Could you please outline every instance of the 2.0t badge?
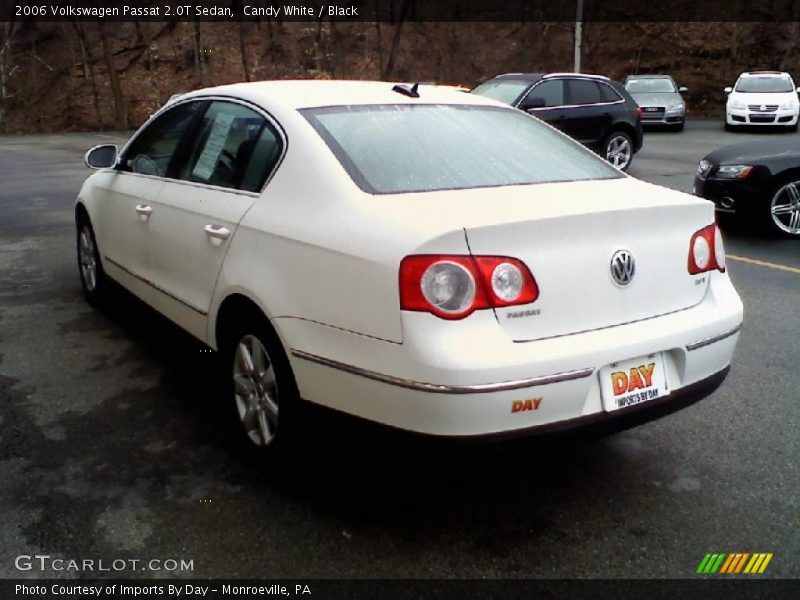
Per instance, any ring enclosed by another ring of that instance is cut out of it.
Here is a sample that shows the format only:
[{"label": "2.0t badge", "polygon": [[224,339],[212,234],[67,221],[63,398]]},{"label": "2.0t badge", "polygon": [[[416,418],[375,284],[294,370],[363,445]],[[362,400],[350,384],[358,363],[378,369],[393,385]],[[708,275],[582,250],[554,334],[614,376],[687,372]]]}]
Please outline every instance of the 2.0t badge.
[{"label": "2.0t badge", "polygon": [[613,278],[616,283],[622,286],[629,285],[635,274],[635,260],[631,252],[624,250],[618,250],[612,257],[610,265],[611,273]]}]

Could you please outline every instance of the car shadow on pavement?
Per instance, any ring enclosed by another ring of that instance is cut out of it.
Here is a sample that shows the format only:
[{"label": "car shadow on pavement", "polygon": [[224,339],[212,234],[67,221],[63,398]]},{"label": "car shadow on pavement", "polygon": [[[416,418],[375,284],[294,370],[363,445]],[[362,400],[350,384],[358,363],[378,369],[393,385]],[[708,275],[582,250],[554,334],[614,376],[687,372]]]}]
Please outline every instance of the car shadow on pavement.
[{"label": "car shadow on pavement", "polygon": [[[151,468],[163,477],[175,472],[196,471],[206,478],[218,478],[249,495],[279,493],[322,511],[346,515],[372,515],[381,522],[388,515],[406,515],[394,523],[402,528],[408,519],[425,521],[430,527],[437,527],[437,520],[457,514],[470,518],[475,509],[491,513],[524,511],[529,522],[532,498],[560,497],[575,479],[613,491],[619,455],[606,441],[589,438],[499,440],[484,442],[463,442],[405,433],[311,405],[303,406],[304,431],[291,446],[274,455],[253,452],[241,434],[231,406],[221,395],[221,374],[216,354],[129,294],[116,288],[103,312],[135,346],[137,355],[145,357],[142,372],[160,372],[158,389],[140,395],[135,401],[126,396],[125,403],[136,402],[138,407],[133,436],[141,436],[141,445],[156,439],[168,440],[173,457],[161,459],[156,467],[143,456],[137,477],[149,477]],[[138,448],[116,448],[120,461],[135,461]],[[136,444],[135,440],[107,440],[105,444]]]}]

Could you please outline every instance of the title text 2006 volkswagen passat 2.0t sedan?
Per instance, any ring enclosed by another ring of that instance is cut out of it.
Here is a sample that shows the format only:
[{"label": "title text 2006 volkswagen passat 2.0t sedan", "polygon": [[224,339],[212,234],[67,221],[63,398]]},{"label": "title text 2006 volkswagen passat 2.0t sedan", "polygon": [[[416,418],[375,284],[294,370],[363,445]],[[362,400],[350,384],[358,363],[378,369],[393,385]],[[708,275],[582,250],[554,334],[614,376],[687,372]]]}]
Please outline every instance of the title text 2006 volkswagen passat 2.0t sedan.
[{"label": "title text 2006 volkswagen passat 2.0t sedan", "polygon": [[444,436],[550,432],[595,423],[612,430],[676,410],[711,393],[727,375],[743,316],[742,304],[726,272],[724,251],[711,202],[632,179],[540,120],[489,99],[438,88],[375,82],[285,81],[238,84],[187,93],[155,114],[118,154],[113,146],[95,147],[85,157],[98,170],[82,185],[75,211],[80,276],[89,301],[100,301],[112,278],[221,354],[230,391],[227,399],[254,445],[279,445],[298,427],[296,406],[302,399],[405,430]]}]

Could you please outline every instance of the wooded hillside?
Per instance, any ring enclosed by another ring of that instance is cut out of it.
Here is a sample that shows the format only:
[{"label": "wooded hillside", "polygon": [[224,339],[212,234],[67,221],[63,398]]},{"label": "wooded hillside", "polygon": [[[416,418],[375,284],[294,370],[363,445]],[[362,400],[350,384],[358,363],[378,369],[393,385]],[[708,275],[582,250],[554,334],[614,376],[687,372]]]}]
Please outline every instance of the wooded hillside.
[{"label": "wooded hillside", "polygon": [[[345,78],[451,82],[470,86],[500,72],[572,70],[573,23],[430,23],[424,22],[368,23],[319,22],[313,23],[262,21],[257,23],[157,22],[127,23],[72,22],[62,23],[0,22],[0,132],[11,133],[81,130],[125,129],[137,126],[173,94],[201,87],[237,81],[290,78]],[[588,23],[584,25],[582,70],[619,79],[632,72],[666,72],[691,90],[687,95],[689,115],[721,115],[724,98],[721,88],[732,84],[740,71],[754,69],[787,69],[800,80],[800,66],[797,53],[798,23]]]}]

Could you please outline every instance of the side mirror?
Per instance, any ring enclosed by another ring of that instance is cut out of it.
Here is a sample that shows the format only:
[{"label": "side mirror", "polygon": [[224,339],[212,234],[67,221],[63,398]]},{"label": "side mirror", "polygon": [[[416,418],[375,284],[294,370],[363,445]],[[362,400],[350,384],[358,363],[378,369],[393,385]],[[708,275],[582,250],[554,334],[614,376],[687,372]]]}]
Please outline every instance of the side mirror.
[{"label": "side mirror", "polygon": [[688,92],[688,88],[685,86],[681,86],[677,89],[679,93],[683,93]]},{"label": "side mirror", "polygon": [[800,87],[797,87],[796,90],[796,92],[800,93]]},{"label": "side mirror", "polygon": [[731,87],[727,87],[723,89],[726,94],[730,94],[733,90],[733,88]]},{"label": "side mirror", "polygon": [[86,166],[93,169],[100,169],[112,167],[116,164],[118,149],[116,145],[106,144],[96,146],[92,148],[86,153],[84,158]]},{"label": "side mirror", "polygon": [[528,97],[519,104],[518,108],[525,111],[532,109],[541,108],[546,106],[545,98],[539,97]]}]

